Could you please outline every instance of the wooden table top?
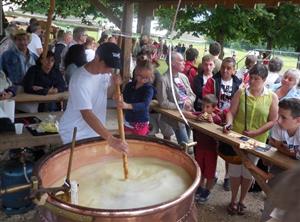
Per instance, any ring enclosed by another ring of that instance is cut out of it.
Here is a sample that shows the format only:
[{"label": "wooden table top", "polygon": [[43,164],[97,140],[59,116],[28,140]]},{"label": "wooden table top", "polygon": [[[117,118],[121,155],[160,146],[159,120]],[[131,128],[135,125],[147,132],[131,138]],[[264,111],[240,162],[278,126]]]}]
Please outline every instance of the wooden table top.
[{"label": "wooden table top", "polygon": [[[17,135],[13,132],[1,133],[0,136],[0,152],[10,149],[14,148],[27,147],[31,147],[45,145],[49,144],[54,145],[58,145],[62,144],[61,138],[60,138],[59,134],[53,134],[41,136],[34,136],[24,127],[22,135]],[[108,109],[107,112],[107,121],[106,126],[112,133],[117,134],[118,125],[116,121],[116,110]],[[42,113],[28,113],[16,114],[15,118],[24,117],[35,116],[41,120],[45,120],[49,115],[49,114],[56,115],[58,121],[61,117],[64,112],[44,112]]]},{"label": "wooden table top", "polygon": [[58,101],[63,101],[67,100],[69,96],[69,92],[67,91],[64,92],[50,95],[39,95],[24,93],[17,94],[16,96],[12,98],[17,103],[22,103],[39,102],[45,102]]},{"label": "wooden table top", "polygon": [[[11,132],[3,133],[0,134],[0,152],[10,149],[14,148],[27,147],[39,146],[49,144],[61,144],[62,142],[60,138],[59,134],[55,134],[40,136],[33,136],[24,126],[23,131],[24,132],[20,135],[15,134],[15,132]],[[56,115],[58,119],[62,116],[63,112],[53,112],[51,113],[46,112],[42,113],[30,113],[16,114],[16,118],[33,116],[37,117],[41,120],[45,120],[49,115],[50,114]]]},{"label": "wooden table top", "polygon": [[[201,132],[218,140],[228,144],[236,147],[240,147],[242,141],[237,137],[232,137],[222,132],[222,127],[215,124],[209,123],[200,122],[192,120],[188,120],[190,126],[195,129]],[[290,169],[299,166],[299,161],[291,158],[278,152],[276,148],[271,148],[269,151],[265,152],[252,149],[245,149],[245,151],[250,153],[263,159],[270,161],[271,163],[284,169]],[[167,116],[182,122],[184,121],[177,110],[169,110],[159,107],[157,101],[153,101],[151,105],[152,109]],[[234,133],[241,136],[241,134]]]}]

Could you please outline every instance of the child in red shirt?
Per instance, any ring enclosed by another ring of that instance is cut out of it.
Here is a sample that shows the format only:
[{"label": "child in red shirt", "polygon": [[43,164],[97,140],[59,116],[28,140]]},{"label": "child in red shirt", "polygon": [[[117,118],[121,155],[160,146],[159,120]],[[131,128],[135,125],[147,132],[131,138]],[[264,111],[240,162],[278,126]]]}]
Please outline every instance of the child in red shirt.
[{"label": "child in red shirt", "polygon": [[[217,149],[218,143],[215,139],[197,131],[193,131],[194,135],[194,140],[198,142],[194,149],[195,158],[200,167],[201,171],[201,176],[200,185],[196,193],[196,200],[202,203],[206,202],[209,198],[210,192],[214,184],[214,180],[215,176],[217,161]],[[204,96],[202,102],[202,112],[185,112],[184,115],[188,118],[204,122],[214,123],[220,125],[222,124],[221,114],[218,108],[217,109],[218,100],[215,95],[209,94]]]}]

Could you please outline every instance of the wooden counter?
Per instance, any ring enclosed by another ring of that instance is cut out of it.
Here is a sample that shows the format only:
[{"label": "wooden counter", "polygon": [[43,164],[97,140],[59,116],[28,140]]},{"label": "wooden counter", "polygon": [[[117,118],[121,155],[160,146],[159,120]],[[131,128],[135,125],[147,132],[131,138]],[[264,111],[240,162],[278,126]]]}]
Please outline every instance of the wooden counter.
[{"label": "wooden counter", "polygon": [[[238,138],[230,137],[229,135],[222,132],[222,127],[215,124],[209,123],[199,122],[192,120],[188,120],[189,124],[192,128],[201,132],[218,140],[231,145],[234,147],[240,147],[241,142]],[[300,162],[280,153],[275,148],[271,148],[269,151],[265,152],[258,151],[251,149],[244,150],[249,153],[253,154],[263,159],[265,159],[280,167],[284,169],[289,169],[298,166]],[[175,119],[179,121],[184,122],[182,118],[177,110],[170,110],[164,109],[159,107],[157,101],[152,101],[151,108],[156,111],[171,118]]]},{"label": "wooden counter", "polygon": [[[265,172],[260,169],[252,163],[247,154],[251,153],[252,154],[265,160],[266,160],[272,164],[277,166],[283,169],[290,169],[294,168],[299,165],[299,161],[291,158],[279,152],[273,147],[267,152],[259,151],[255,149],[240,149],[242,142],[239,138],[241,134],[234,133],[224,134],[221,127],[215,124],[211,123],[198,122],[193,120],[188,120],[190,127],[205,134],[225,143],[231,145],[235,151],[240,157],[244,166],[249,170],[264,192],[269,196],[271,189],[266,182],[274,175]],[[177,121],[185,122],[177,110],[170,110],[164,109],[159,107],[157,101],[153,101],[151,105],[152,109]],[[231,135],[235,134],[235,136]]]}]

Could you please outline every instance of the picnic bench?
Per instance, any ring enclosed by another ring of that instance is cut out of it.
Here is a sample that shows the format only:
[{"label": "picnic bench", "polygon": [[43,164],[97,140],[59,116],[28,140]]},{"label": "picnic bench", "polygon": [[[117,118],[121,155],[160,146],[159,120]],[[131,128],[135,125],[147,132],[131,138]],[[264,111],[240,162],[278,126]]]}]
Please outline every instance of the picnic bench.
[{"label": "picnic bench", "polygon": [[[239,138],[240,134],[234,133],[238,136],[231,136],[222,132],[222,127],[215,124],[196,121],[194,120],[188,120],[190,127],[205,134],[225,143],[231,145],[236,153],[241,157],[243,163],[247,169],[251,172],[253,176],[261,187],[264,192],[268,195],[270,192],[270,188],[266,182],[266,181],[272,177],[272,175],[265,172],[260,169],[251,162],[247,154],[251,153],[252,154],[265,160],[266,160],[272,164],[277,166],[283,169],[290,169],[294,168],[299,165],[298,161],[287,156],[277,151],[277,149],[273,147],[267,151],[261,151],[254,149],[241,149],[242,142]],[[184,121],[177,110],[172,110],[164,109],[159,106],[157,101],[152,101],[151,106],[152,109],[160,113],[178,121],[184,122]]]}]

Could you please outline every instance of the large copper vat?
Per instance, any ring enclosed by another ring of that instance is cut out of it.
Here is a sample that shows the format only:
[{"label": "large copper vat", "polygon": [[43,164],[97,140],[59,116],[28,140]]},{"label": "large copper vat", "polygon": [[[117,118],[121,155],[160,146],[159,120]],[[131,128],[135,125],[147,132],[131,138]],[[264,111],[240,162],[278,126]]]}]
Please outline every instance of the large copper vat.
[{"label": "large copper vat", "polygon": [[[130,136],[126,139],[129,145],[129,157],[153,157],[168,161],[185,169],[192,179],[192,184],[184,193],[173,200],[148,207],[120,210],[97,209],[84,207],[70,204],[61,200],[53,195],[49,194],[45,206],[41,208],[37,216],[37,221],[66,222],[72,221],[119,222],[139,222],[143,221],[156,222],[160,221],[171,222],[181,222],[185,221],[196,222],[197,218],[195,209],[194,196],[195,192],[200,180],[200,173],[199,168],[195,161],[183,152],[178,150],[178,146],[167,141],[154,138],[150,138],[134,136]],[[40,184],[44,187],[51,187],[57,180],[66,176],[70,149],[70,144],[62,147],[55,152],[39,161],[33,173],[39,178]],[[72,170],[101,161],[118,158],[122,158],[119,153],[110,148],[105,148],[107,142],[98,138],[83,140],[78,142],[74,151]]]}]

